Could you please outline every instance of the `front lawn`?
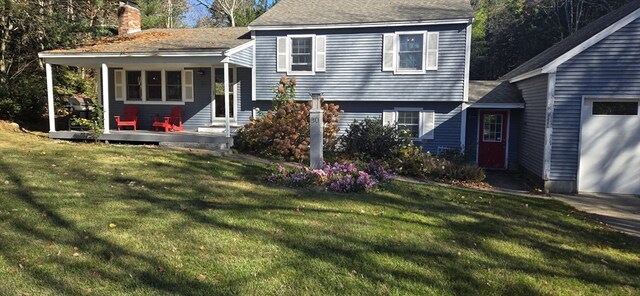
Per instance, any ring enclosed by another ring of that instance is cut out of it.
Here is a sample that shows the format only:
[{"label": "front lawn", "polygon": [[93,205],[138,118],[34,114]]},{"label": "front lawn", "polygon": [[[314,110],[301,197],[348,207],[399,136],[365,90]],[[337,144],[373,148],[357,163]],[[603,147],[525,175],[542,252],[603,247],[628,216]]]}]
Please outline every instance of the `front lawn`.
[{"label": "front lawn", "polygon": [[640,294],[640,245],[627,236],[609,231],[583,214],[555,201],[478,193],[441,187],[395,182],[388,183],[378,193],[342,194],[273,187],[263,182],[265,168],[261,165],[208,156],[165,151],[156,148],[112,146],[57,142],[33,135],[0,131],[0,295],[125,294],[181,294],[185,295],[258,294],[300,295],[355,294],[481,295],[492,294],[524,295],[549,294]]}]

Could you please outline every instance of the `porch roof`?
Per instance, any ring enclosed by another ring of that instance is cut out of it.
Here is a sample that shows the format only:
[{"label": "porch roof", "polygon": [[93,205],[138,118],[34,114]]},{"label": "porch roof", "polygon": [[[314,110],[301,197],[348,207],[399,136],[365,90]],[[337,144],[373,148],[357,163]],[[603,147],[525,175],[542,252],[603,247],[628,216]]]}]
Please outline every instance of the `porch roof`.
[{"label": "porch roof", "polygon": [[39,54],[41,58],[79,56],[102,55],[112,56],[116,55],[123,56],[140,54],[159,55],[166,53],[209,53],[221,55],[228,50],[252,41],[247,27],[236,27],[234,28],[210,28],[188,29],[150,29],[122,36],[112,36],[96,40],[75,48],[59,49],[44,51]]},{"label": "porch roof", "polygon": [[513,85],[506,81],[493,81],[471,80],[469,83],[469,103],[473,105],[479,105],[477,106],[488,105],[500,106],[500,104],[507,105],[524,104],[521,92]]}]

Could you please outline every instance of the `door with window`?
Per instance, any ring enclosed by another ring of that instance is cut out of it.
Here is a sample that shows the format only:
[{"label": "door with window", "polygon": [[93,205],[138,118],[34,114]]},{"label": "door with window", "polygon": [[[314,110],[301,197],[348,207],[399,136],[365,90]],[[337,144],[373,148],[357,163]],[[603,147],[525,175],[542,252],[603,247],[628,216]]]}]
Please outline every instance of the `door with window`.
[{"label": "door with window", "polygon": [[[213,121],[224,121],[225,117],[224,86],[224,68],[214,68],[214,86],[213,93],[214,91],[213,100]],[[232,120],[236,119],[235,118],[235,90],[236,72],[234,68],[229,68],[229,78],[230,82],[229,89],[229,108],[230,106],[229,115]]]},{"label": "door with window", "polygon": [[479,125],[478,164],[480,167],[492,169],[502,169],[506,168],[507,137],[508,125],[508,111],[479,111]]}]

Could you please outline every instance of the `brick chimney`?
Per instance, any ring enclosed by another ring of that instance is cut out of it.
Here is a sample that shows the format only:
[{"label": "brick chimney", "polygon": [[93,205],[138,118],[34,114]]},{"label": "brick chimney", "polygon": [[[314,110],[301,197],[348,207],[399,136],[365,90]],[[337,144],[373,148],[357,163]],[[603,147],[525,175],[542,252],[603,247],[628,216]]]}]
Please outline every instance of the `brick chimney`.
[{"label": "brick chimney", "polygon": [[135,2],[131,1],[119,1],[118,18],[118,35],[121,36],[141,31],[141,15],[140,10],[138,6]]}]

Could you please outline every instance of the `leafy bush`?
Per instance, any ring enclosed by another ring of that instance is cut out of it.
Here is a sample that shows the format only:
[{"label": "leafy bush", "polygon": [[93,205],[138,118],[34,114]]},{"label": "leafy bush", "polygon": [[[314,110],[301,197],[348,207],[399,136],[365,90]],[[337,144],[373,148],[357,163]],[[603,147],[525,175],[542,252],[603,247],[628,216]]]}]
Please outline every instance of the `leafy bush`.
[{"label": "leafy bush", "polygon": [[340,137],[340,148],[342,152],[357,159],[372,160],[387,158],[391,155],[395,153],[398,148],[412,143],[410,138],[404,130],[398,130],[395,126],[387,125],[383,125],[382,120],[376,119],[366,119],[362,121],[354,121],[344,135]]},{"label": "leafy bush", "polygon": [[366,170],[359,170],[355,164],[346,162],[340,163],[331,164],[326,164],[322,169],[316,170],[312,170],[306,167],[300,167],[293,169],[287,169],[279,164],[267,177],[268,182],[289,186],[298,187],[313,185],[322,186],[329,190],[337,192],[354,192],[369,191],[375,188],[381,183],[390,179],[391,174],[377,163],[372,163],[368,165]]},{"label": "leafy bush", "polygon": [[[238,130],[234,140],[235,148],[243,152],[264,157],[284,159],[292,161],[303,161],[309,158],[310,132],[310,126],[309,117],[311,109],[311,103],[299,103],[292,100],[291,95],[295,93],[295,79],[288,80],[284,76],[279,85],[274,103],[278,107],[271,110],[259,118],[252,118],[250,122]],[[324,124],[324,141],[325,149],[332,149],[336,144],[336,137],[339,130],[337,124],[338,116],[341,112],[338,105],[322,102],[322,108],[324,112],[323,118]]]}]

